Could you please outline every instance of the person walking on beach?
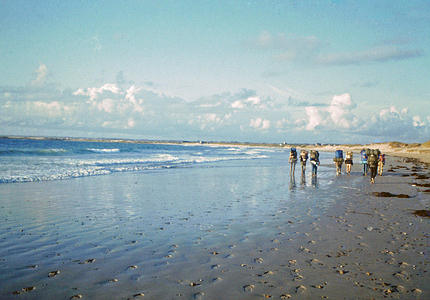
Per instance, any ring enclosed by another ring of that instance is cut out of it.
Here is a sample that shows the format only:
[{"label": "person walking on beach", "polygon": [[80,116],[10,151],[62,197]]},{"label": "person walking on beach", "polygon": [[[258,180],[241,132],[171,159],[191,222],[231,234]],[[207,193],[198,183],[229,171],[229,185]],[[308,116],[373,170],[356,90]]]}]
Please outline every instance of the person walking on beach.
[{"label": "person walking on beach", "polygon": [[361,164],[363,164],[363,176],[366,176],[368,171],[367,168],[367,158],[368,160],[367,154],[365,149],[362,149],[361,152]]},{"label": "person walking on beach", "polygon": [[368,164],[370,171],[370,175],[371,179],[370,180],[371,184],[374,184],[375,182],[375,178],[377,174],[378,159],[378,155],[377,151],[380,151],[378,150],[377,150],[371,149],[368,156]]},{"label": "person walking on beach", "polygon": [[333,160],[335,164],[336,168],[336,175],[340,175],[341,174],[341,170],[344,159],[343,161],[343,150],[336,150],[335,153],[335,158]]},{"label": "person walking on beach", "polygon": [[383,167],[385,164],[385,154],[380,154],[378,158],[378,172],[379,176],[382,176],[383,171]]},{"label": "person walking on beach", "polygon": [[305,173],[306,169],[306,165],[308,158],[308,151],[304,150],[301,150],[300,155],[300,159],[301,165],[302,175]]},{"label": "person walking on beach", "polygon": [[290,176],[294,176],[294,173],[297,160],[297,153],[296,148],[291,148],[290,151],[289,159],[290,167]]},{"label": "person walking on beach", "polygon": [[352,151],[348,151],[346,154],[345,162],[346,168],[346,174],[350,175],[351,171],[351,168],[353,164],[353,153]]},{"label": "person walking on beach", "polygon": [[313,177],[317,175],[317,170],[319,163],[320,165],[319,158],[319,152],[315,150],[311,150],[310,153],[310,162],[312,165],[312,175]]}]

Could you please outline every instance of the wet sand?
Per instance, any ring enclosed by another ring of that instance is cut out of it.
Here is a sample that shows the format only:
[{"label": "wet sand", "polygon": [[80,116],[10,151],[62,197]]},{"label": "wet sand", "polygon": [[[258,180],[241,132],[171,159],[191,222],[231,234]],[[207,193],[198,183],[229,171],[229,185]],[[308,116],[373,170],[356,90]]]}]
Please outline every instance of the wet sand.
[{"label": "wet sand", "polygon": [[[413,160],[388,157],[384,175],[376,177],[376,184],[370,185],[368,177],[361,176],[361,164],[354,164],[351,175],[336,176],[330,155],[323,161],[316,181],[310,175],[310,166],[303,183],[297,166],[294,183],[290,179],[286,155],[258,161],[221,163],[202,168],[169,170],[165,172],[119,174],[52,182],[0,185],[0,200],[0,298],[7,299],[281,299],[295,298],[364,299],[376,298],[425,299],[430,297],[429,218],[413,212],[430,209],[430,194],[425,191],[430,182],[428,165]],[[387,197],[379,197],[382,193],[392,193]],[[411,198],[396,197],[403,194]]]}]

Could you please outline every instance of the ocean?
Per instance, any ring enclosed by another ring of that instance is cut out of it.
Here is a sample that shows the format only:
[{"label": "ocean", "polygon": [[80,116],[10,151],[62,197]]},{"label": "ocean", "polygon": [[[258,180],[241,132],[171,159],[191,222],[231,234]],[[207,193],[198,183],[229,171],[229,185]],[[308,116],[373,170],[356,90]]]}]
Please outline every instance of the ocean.
[{"label": "ocean", "polygon": [[120,172],[134,172],[198,166],[216,162],[231,160],[242,160],[266,158],[267,149],[256,149],[245,147],[226,147],[191,145],[159,144],[147,144],[116,142],[100,142],[78,141],[44,139],[40,140],[28,139],[0,139],[0,183],[8,183],[42,181],[65,179],[89,176],[105,175]]}]

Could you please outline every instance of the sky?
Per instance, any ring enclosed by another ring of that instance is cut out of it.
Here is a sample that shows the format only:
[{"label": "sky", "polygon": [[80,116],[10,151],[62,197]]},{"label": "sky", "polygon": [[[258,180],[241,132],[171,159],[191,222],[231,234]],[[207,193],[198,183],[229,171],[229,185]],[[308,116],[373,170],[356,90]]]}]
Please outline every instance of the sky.
[{"label": "sky", "polygon": [[137,139],[309,143],[366,143],[392,141],[423,142],[430,140],[430,1],[336,1],[276,0],[248,1],[144,1],[36,1],[0,0],[0,135],[19,135],[132,138]]}]

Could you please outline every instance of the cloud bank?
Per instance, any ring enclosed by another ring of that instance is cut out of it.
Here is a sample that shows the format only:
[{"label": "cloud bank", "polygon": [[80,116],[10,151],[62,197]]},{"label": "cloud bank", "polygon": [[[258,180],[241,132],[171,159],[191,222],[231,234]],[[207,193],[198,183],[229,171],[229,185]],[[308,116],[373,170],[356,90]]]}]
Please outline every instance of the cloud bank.
[{"label": "cloud bank", "polygon": [[389,140],[424,141],[430,136],[430,114],[412,115],[407,108],[389,107],[380,107],[369,114],[367,109],[355,103],[350,93],[334,95],[324,103],[313,103],[309,100],[300,98],[300,94],[290,90],[284,91],[278,90],[276,95],[266,96],[253,89],[243,89],[234,93],[226,92],[191,101],[170,95],[158,90],[156,83],[146,84],[105,83],[98,86],[84,87],[73,89],[57,89],[55,85],[43,83],[49,70],[41,65],[37,70],[36,78],[28,86],[18,87],[0,87],[0,123],[2,134],[117,137],[178,140],[183,139],[274,142],[287,140],[293,142],[373,142]]}]

